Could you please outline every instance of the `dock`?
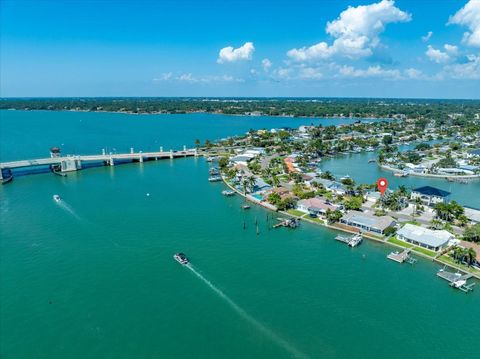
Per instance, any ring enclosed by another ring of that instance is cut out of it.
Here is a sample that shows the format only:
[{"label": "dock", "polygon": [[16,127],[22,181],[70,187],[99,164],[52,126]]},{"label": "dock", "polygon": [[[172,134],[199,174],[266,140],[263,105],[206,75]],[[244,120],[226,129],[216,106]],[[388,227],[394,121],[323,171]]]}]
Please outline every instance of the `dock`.
[{"label": "dock", "polygon": [[164,159],[170,159],[193,156],[198,156],[197,149],[188,149],[184,146],[183,150],[177,151],[170,150],[164,152],[162,147],[159,152],[134,152],[132,147],[129,153],[107,153],[102,150],[102,154],[94,155],[71,155],[61,156],[58,148],[55,152],[52,151],[50,157],[44,158],[23,160],[4,162],[0,162],[0,180],[4,180],[4,175],[10,174],[12,170],[41,167],[49,167],[56,174],[63,174],[67,172],[79,171],[85,165],[96,163],[100,163],[106,166],[113,166],[117,163],[134,162],[140,162]]},{"label": "dock", "polygon": [[290,228],[294,228],[298,227],[299,223],[299,220],[295,218],[288,219],[278,218],[276,219],[281,222],[274,225],[273,224],[273,228],[286,227]]},{"label": "dock", "polygon": [[411,257],[410,255],[411,249],[405,249],[405,250],[401,252],[395,251],[396,252],[392,252],[386,257],[389,259],[399,263],[403,263],[406,262],[412,264],[416,263],[417,260]]},{"label": "dock", "polygon": [[467,283],[468,279],[472,278],[474,276],[471,274],[463,274],[459,272],[450,272],[444,269],[440,269],[437,273],[437,276],[449,282],[449,285],[454,288],[459,289],[466,293],[473,291],[473,287],[475,286],[475,282]]},{"label": "dock", "polygon": [[363,237],[359,234],[355,234],[357,235],[351,236],[337,235],[335,238],[336,240],[346,244],[351,247],[355,247],[361,243],[363,239]]}]

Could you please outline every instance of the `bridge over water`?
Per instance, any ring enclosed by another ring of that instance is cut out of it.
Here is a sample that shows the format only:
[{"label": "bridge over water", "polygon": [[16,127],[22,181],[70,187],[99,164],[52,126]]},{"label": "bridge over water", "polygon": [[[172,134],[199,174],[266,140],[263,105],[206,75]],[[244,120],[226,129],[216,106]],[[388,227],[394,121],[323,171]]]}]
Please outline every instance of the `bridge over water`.
[{"label": "bridge over water", "polygon": [[104,165],[113,166],[117,163],[132,162],[140,162],[163,159],[172,159],[181,157],[198,156],[198,149],[187,149],[184,146],[183,150],[177,151],[164,151],[161,147],[159,152],[134,152],[132,148],[130,153],[105,153],[104,150],[102,154],[96,155],[73,155],[63,156],[51,154],[51,157],[45,158],[12,161],[0,163],[0,180],[4,181],[12,176],[11,170],[26,168],[31,168],[45,166],[49,166],[54,172],[63,173],[80,170],[83,164],[92,163],[103,163]]}]

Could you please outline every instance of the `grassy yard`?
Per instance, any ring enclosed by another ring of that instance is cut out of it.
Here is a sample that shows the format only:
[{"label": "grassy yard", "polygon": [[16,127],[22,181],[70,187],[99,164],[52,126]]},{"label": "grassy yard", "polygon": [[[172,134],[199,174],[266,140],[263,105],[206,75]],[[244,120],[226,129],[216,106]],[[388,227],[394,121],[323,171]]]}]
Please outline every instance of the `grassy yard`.
[{"label": "grassy yard", "polygon": [[286,212],[294,216],[296,216],[301,217],[305,215],[305,213],[301,211],[293,209],[290,209]]},{"label": "grassy yard", "polygon": [[432,258],[436,256],[436,253],[427,249],[420,247],[414,247],[413,250],[426,255],[432,257]]},{"label": "grassy yard", "polygon": [[394,244],[407,248],[411,248],[414,246],[410,244],[400,240],[395,237],[393,237],[387,240],[387,241],[393,244]]},{"label": "grassy yard", "polygon": [[410,248],[415,251],[426,255],[430,257],[435,257],[436,253],[427,249],[420,247],[418,247],[400,240],[395,237],[391,237],[393,238],[388,239],[388,242],[407,248]]},{"label": "grassy yard", "polygon": [[314,218],[307,216],[307,217],[304,218],[308,218],[306,219],[310,220],[314,222],[316,222],[322,224],[326,223],[321,219],[319,218]]},{"label": "grassy yard", "polygon": [[475,269],[475,268],[467,266],[463,264],[460,264],[456,262],[447,254],[445,254],[437,259],[445,263],[450,264],[453,266],[459,267],[460,268],[468,272],[473,273],[477,273],[478,275],[478,270]]}]

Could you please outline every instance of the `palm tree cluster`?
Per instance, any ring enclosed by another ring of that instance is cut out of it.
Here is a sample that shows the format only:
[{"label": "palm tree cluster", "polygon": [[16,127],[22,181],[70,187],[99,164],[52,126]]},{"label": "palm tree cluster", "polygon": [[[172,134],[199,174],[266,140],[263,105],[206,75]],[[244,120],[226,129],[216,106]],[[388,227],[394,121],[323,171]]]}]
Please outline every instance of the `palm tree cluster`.
[{"label": "palm tree cluster", "polygon": [[448,203],[441,202],[436,204],[434,208],[437,216],[440,219],[450,223],[457,219],[464,223],[464,219],[465,221],[464,214],[464,208],[455,201],[452,201]]},{"label": "palm tree cluster", "polygon": [[468,265],[472,265],[476,263],[476,253],[474,249],[470,248],[463,248],[456,246],[453,249],[451,256],[452,256],[454,260],[458,263],[465,263]]}]

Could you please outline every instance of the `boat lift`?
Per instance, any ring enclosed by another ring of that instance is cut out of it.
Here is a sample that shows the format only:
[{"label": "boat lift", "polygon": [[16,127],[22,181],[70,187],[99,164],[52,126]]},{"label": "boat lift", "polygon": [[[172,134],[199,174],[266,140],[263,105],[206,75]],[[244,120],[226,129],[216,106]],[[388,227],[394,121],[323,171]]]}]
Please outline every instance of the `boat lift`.
[{"label": "boat lift", "polygon": [[468,292],[473,291],[473,287],[475,286],[475,281],[468,284],[468,280],[474,276],[470,274],[463,274],[459,272],[452,272],[446,271],[445,267],[437,272],[437,276],[449,282],[449,285],[454,288],[459,289],[465,293],[470,293]]}]

